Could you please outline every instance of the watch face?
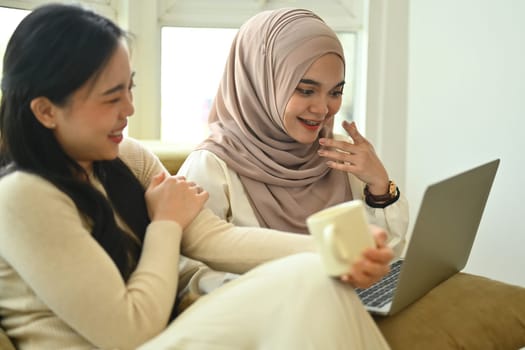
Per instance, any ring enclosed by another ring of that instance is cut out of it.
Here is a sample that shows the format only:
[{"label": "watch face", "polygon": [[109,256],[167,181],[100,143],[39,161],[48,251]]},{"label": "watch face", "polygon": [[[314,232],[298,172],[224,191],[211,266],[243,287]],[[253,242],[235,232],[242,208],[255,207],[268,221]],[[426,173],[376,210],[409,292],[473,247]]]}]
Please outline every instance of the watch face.
[{"label": "watch face", "polygon": [[395,196],[397,191],[397,187],[395,183],[392,181],[390,181],[389,189],[389,193],[391,197],[394,197]]},{"label": "watch face", "polygon": [[365,187],[365,196],[370,198],[371,200],[376,201],[387,201],[396,197],[397,193],[397,187],[393,181],[389,181],[389,185],[387,193],[379,195],[375,195],[371,194],[368,190],[368,186]]}]

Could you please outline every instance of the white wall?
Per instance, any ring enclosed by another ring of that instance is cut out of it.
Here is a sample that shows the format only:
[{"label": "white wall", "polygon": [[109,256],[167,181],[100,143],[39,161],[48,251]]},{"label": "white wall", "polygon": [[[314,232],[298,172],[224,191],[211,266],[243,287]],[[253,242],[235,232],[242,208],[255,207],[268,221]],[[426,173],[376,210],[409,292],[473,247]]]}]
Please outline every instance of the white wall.
[{"label": "white wall", "polygon": [[519,0],[488,1],[484,0],[411,0],[409,13],[408,98],[406,169],[406,191],[412,206],[412,215],[414,217],[426,185],[473,166],[495,158],[501,158],[501,162],[466,270],[473,273],[525,286],[525,216],[525,20],[525,1]]}]

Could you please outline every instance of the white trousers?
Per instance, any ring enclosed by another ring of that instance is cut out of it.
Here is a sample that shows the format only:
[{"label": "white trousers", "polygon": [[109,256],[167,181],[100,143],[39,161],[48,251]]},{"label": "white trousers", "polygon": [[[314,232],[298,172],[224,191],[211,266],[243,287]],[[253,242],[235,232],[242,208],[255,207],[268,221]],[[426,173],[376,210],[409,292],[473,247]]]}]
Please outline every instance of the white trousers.
[{"label": "white trousers", "polygon": [[390,349],[376,325],[351,287],[327,276],[322,268],[319,256],[313,253],[302,253],[277,260],[260,266],[199,299],[185,311],[159,335],[141,346],[138,350],[188,349],[193,350],[301,350],[316,349],[329,350]]}]

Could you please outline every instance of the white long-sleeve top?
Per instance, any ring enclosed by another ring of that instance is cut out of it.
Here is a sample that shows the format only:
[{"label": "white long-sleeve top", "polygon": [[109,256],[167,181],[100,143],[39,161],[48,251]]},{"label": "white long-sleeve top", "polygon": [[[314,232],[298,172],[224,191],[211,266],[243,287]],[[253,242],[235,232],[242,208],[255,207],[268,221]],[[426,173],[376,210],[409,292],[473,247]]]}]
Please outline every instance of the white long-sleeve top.
[{"label": "white long-sleeve top", "polygon": [[[205,206],[212,210],[215,214],[229,222],[239,226],[259,226],[259,223],[249,201],[248,197],[237,173],[229,167],[225,162],[212,152],[205,150],[197,150],[190,153],[178,172],[178,175],[184,175],[189,180],[194,181],[204,188],[211,195]],[[408,204],[405,196],[401,193],[400,199],[383,209],[366,206],[369,222],[385,229],[389,233],[388,244],[393,249],[396,256],[401,256],[406,242],[405,238],[408,226]],[[354,199],[364,200],[364,188],[365,184],[349,172],[348,179]]]}]

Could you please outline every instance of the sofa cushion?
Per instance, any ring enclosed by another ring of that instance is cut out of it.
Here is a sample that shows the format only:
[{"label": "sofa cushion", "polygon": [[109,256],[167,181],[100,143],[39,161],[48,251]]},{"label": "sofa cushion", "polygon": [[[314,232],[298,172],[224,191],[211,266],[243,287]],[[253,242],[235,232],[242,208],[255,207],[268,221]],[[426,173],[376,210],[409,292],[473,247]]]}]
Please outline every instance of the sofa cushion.
[{"label": "sofa cushion", "polygon": [[377,323],[393,350],[401,349],[405,350],[416,349],[436,350],[449,349],[518,349],[525,346],[525,288],[466,273],[458,273],[435,288],[422,298],[399,313],[388,317],[375,316]]},{"label": "sofa cushion", "polygon": [[[519,349],[525,346],[525,288],[508,284],[482,277],[464,273],[458,273],[435,288],[422,298],[402,311],[395,315],[387,317],[376,316],[375,320],[393,350],[399,350],[486,349]],[[0,327],[0,350],[16,350],[3,331]]]},{"label": "sofa cushion", "polygon": [[0,349],[3,350],[16,350],[15,348],[7,336],[2,328],[0,328]]}]

